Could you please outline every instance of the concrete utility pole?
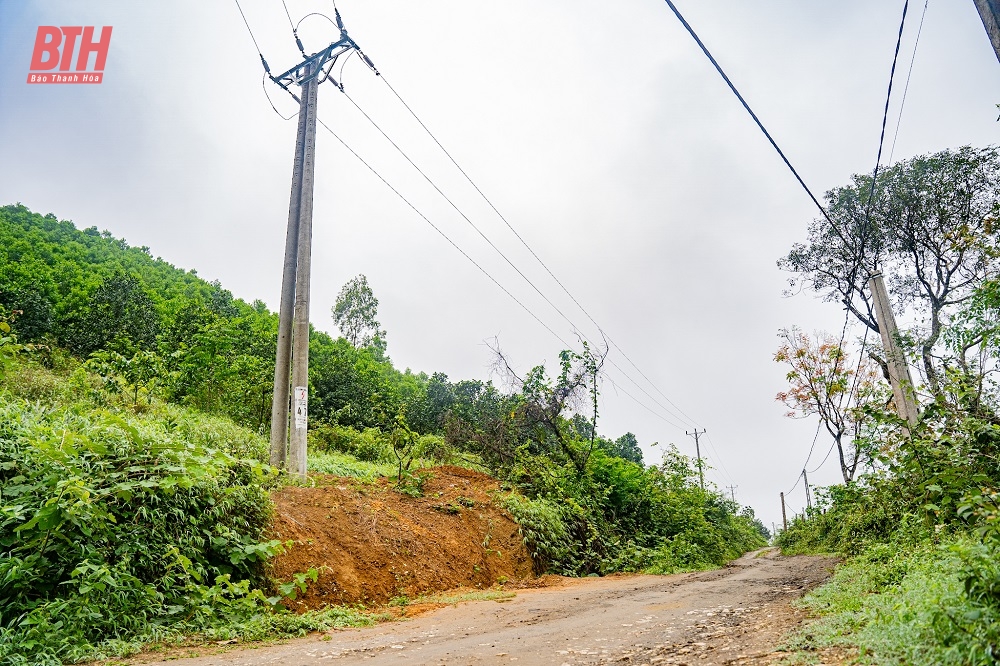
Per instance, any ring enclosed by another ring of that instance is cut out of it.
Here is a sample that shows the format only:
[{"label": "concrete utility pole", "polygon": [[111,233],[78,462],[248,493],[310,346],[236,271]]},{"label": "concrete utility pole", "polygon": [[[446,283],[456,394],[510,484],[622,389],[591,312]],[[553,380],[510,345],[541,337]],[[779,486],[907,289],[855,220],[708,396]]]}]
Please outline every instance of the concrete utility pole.
[{"label": "concrete utility pole", "polygon": [[1000,61],[1000,0],[974,0],[997,57]]},{"label": "concrete utility pole", "polygon": [[897,414],[911,426],[915,425],[919,417],[919,410],[915,397],[914,386],[908,365],[899,343],[898,331],[883,278],[879,273],[870,278],[869,287],[872,294],[874,308],[885,352]]},{"label": "concrete utility pole", "polygon": [[783,530],[787,530],[787,524],[786,505],[783,492],[780,493],[783,524]]},{"label": "concrete utility pole", "polygon": [[807,508],[810,509],[812,508],[811,494],[808,480],[807,473],[805,469],[802,470],[802,475],[804,482],[806,499],[807,503]]},{"label": "concrete utility pole", "polygon": [[704,481],[702,459],[700,453],[700,443],[699,436],[707,431],[703,428],[700,433],[696,427],[694,432],[686,432],[686,435],[691,436],[695,439],[696,447],[697,463],[700,480],[700,486],[704,491]]},{"label": "concrete utility pole", "polygon": [[306,96],[300,100],[297,139],[295,149],[289,211],[286,235],[279,316],[270,435],[270,465],[281,468],[285,466],[287,454],[289,397],[289,383],[292,349],[292,325],[295,294],[303,172],[308,118]]},{"label": "concrete utility pole", "polygon": [[730,490],[731,496],[732,501],[735,502],[735,489],[739,486],[730,485],[725,487],[729,490]]},{"label": "concrete utility pole", "polygon": [[290,431],[287,467],[289,473],[304,479],[307,472],[308,381],[309,328],[312,222],[315,158],[317,99],[318,82],[312,77],[303,84],[302,110],[307,116],[302,175],[300,214],[298,230],[297,267],[296,272],[292,345],[293,426]]},{"label": "concrete utility pole", "polygon": [[[270,446],[271,465],[282,466],[292,475],[304,479],[307,471],[309,313],[313,198],[314,186],[318,85],[328,80],[339,86],[330,75],[337,57],[349,51],[360,50],[347,33],[337,12],[337,24],[341,32],[339,39],[280,75],[271,75],[267,63],[261,57],[266,73],[273,82],[288,92],[299,101],[300,106],[284,257],[273,395]],[[289,425],[289,396],[291,378],[293,418]],[[296,96],[289,88],[293,85],[300,86],[301,97]],[[362,60],[374,69],[369,59],[361,53]]]},{"label": "concrete utility pole", "polygon": [[[270,461],[272,465],[283,466],[291,474],[304,478],[307,470],[306,449],[308,376],[308,353],[310,270],[317,106],[317,80],[310,76],[313,67],[307,64],[302,89],[285,247],[275,373],[270,444]],[[295,387],[293,425],[289,433],[289,370]]]}]

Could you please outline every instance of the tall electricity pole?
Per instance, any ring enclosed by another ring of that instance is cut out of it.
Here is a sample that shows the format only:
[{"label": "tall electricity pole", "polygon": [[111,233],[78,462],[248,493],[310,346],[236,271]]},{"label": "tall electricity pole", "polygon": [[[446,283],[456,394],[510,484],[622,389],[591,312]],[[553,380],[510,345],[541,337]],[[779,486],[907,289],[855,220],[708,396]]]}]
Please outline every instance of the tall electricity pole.
[{"label": "tall electricity pole", "polygon": [[726,486],[726,487],[729,491],[730,489],[731,497],[732,501],[735,502],[735,489],[739,486],[732,485]]},{"label": "tall electricity pole", "polygon": [[705,433],[706,429],[702,429],[700,433],[696,427],[693,432],[686,432],[686,435],[691,436],[695,439],[696,447],[697,463],[700,480],[700,486],[703,491],[704,489],[704,481],[702,459],[700,453],[700,443],[699,439],[700,435]]},{"label": "tall electricity pole", "polygon": [[783,530],[787,530],[787,522],[786,505],[784,496],[784,492],[780,493],[781,504],[783,523]]},{"label": "tall electricity pole", "polygon": [[908,364],[899,343],[899,334],[883,278],[879,273],[870,278],[869,287],[872,294],[875,313],[884,348],[897,414],[911,426],[915,425],[919,417],[919,409],[915,398],[914,387]]},{"label": "tall electricity pole", "polygon": [[996,0],[974,0],[995,52],[1000,61],[1000,1]]},{"label": "tall electricity pole", "polygon": [[[340,38],[318,53],[306,57],[297,65],[277,76],[272,76],[265,60],[261,59],[266,72],[272,81],[297,98],[300,106],[284,257],[272,409],[270,445],[270,463],[285,468],[290,475],[305,479],[307,469],[309,319],[312,225],[318,88],[319,84],[332,79],[330,73],[337,58],[349,50],[360,50],[347,33],[337,12],[337,24],[341,31]],[[301,97],[291,91],[292,84],[300,87]],[[293,411],[291,424],[288,419],[290,405]],[[363,61],[372,66],[369,60],[361,53]]]}]

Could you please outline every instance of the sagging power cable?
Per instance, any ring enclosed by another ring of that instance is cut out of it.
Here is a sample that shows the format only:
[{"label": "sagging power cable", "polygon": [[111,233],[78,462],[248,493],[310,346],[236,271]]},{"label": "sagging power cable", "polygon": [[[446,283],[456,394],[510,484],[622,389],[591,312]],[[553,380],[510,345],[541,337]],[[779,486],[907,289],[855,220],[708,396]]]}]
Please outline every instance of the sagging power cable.
[{"label": "sagging power cable", "polygon": [[[663,405],[636,382],[612,360],[608,361],[620,370],[624,376],[668,413],[677,412],[676,417],[693,426],[698,425],[696,421],[681,410],[642,370],[611,337],[559,278],[503,214],[456,159],[387,79],[385,75],[377,72],[385,85],[467,181],[544,270],[598,330],[604,340],[618,351],[622,356],[673,409]],[[574,328],[580,329],[573,324]]]},{"label": "sagging power cable", "polygon": [[[581,328],[540,289],[481,229],[431,178],[414,161],[385,131],[346,91],[340,90],[350,102],[368,121],[393,147],[431,186],[476,232],[529,286],[557,313],[576,331],[586,340],[592,344],[596,343],[583,333]],[[615,363],[613,359],[609,359],[609,363],[620,371],[627,379],[656,404],[667,413],[671,413],[670,409],[666,407],[629,375],[622,367]],[[597,325],[604,339],[609,340],[601,327]],[[486,198],[475,184],[473,184],[485,200]],[[435,142],[448,154],[441,144],[435,139]],[[465,173],[457,163],[452,159],[461,172]],[[683,429],[680,425],[675,427]],[[508,226],[513,230],[508,223]]]}]

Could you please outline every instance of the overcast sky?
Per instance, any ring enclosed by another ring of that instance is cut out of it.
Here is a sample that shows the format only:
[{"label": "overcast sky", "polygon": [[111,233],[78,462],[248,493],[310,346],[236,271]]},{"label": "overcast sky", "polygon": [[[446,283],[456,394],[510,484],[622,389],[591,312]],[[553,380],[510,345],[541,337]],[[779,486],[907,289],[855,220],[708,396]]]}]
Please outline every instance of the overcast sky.
[{"label": "overcast sky", "polygon": [[[613,366],[604,385],[600,431],[611,436],[634,431],[649,463],[659,458],[654,441],[695,453],[685,429],[706,428],[711,482],[728,486],[768,524],[780,521],[779,491],[792,487],[807,455],[817,422],[788,419],[774,395],[785,387],[784,370],[772,360],[781,326],[840,332],[843,312],[808,295],[781,296],[787,277],[775,265],[818,212],[662,0],[473,3],[459,0],[339,0],[350,34],[521,235],[657,388],[651,386],[615,351],[611,358],[644,387],[641,391]],[[277,308],[296,123],[276,116],[262,90],[260,61],[234,2],[228,0],[0,2],[0,204],[22,202],[33,210],[109,231],[209,280],[218,279],[238,297]],[[495,338],[520,370],[548,361],[564,346],[463,257],[322,128],[317,144],[312,319],[317,328],[337,334],[329,311],[342,284],[359,273],[369,276],[396,367],[447,373],[452,379],[489,378],[492,356],[484,342]],[[679,6],[817,195],[873,168],[902,0],[676,0]],[[387,88],[355,57],[342,70],[346,90],[573,323],[567,322],[497,255],[331,84],[320,88],[319,117],[565,341],[596,335],[596,328],[470,187]],[[997,142],[1000,69],[972,0],[930,0],[895,145],[894,160],[966,144],[981,146]],[[114,25],[104,84],[52,86],[25,84],[38,25]],[[273,70],[284,70],[298,59],[281,0],[242,0],[248,20]],[[885,148],[890,152],[923,4],[912,1],[902,45]],[[327,20],[315,15],[301,24],[307,51],[317,51],[337,36]],[[332,12],[331,0],[287,0],[292,17]],[[827,485],[840,477],[833,455],[810,480]],[[296,111],[293,101],[269,84],[276,107],[286,116]],[[821,436],[809,468],[820,463],[831,442]],[[805,504],[801,484],[789,498],[795,510]],[[684,413],[670,414],[643,391],[670,409],[660,390]]]}]

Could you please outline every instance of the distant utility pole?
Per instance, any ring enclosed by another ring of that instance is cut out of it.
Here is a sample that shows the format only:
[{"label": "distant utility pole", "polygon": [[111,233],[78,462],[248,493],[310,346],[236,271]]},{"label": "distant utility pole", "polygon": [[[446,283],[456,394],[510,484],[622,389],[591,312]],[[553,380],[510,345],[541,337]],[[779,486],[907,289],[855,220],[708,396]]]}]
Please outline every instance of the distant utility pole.
[{"label": "distant utility pole", "polygon": [[1000,1],[996,0],[974,0],[995,52],[1000,61]]},{"label": "distant utility pole", "polygon": [[[350,50],[360,50],[348,36],[337,13],[337,24],[341,31],[340,39],[278,76],[271,75],[267,63],[261,58],[265,71],[272,81],[293,95],[299,101],[300,106],[284,257],[271,420],[270,459],[271,465],[282,466],[292,475],[304,479],[307,472],[308,386],[308,361],[311,251],[318,85],[328,80],[334,63],[339,56]],[[301,97],[296,96],[290,88],[293,84],[300,87]],[[294,419],[289,423],[290,401]]]},{"label": "distant utility pole", "polygon": [[780,493],[781,502],[781,506],[783,522],[783,530],[787,530],[787,524],[786,505],[784,496],[784,492]]},{"label": "distant utility pole", "polygon": [[696,446],[697,464],[699,473],[701,490],[704,490],[704,481],[702,459],[700,453],[700,441],[699,439],[701,434],[705,434],[706,430],[702,429],[700,433],[696,427],[693,432],[686,432],[686,435],[691,436],[695,439]]},{"label": "distant utility pole", "polygon": [[730,490],[731,496],[732,501],[735,502],[735,490],[738,486],[732,485],[726,486],[726,488]]},{"label": "distant utility pole", "polygon": [[811,494],[808,479],[806,470],[803,467],[802,473],[802,477],[804,481],[806,499],[807,503],[807,508],[810,509],[812,508]]},{"label": "distant utility pole", "polygon": [[915,398],[914,387],[908,364],[899,343],[898,331],[883,278],[879,273],[870,278],[869,287],[872,294],[875,313],[886,355],[886,360],[893,392],[897,414],[911,426],[915,425],[919,417],[919,409]]}]

